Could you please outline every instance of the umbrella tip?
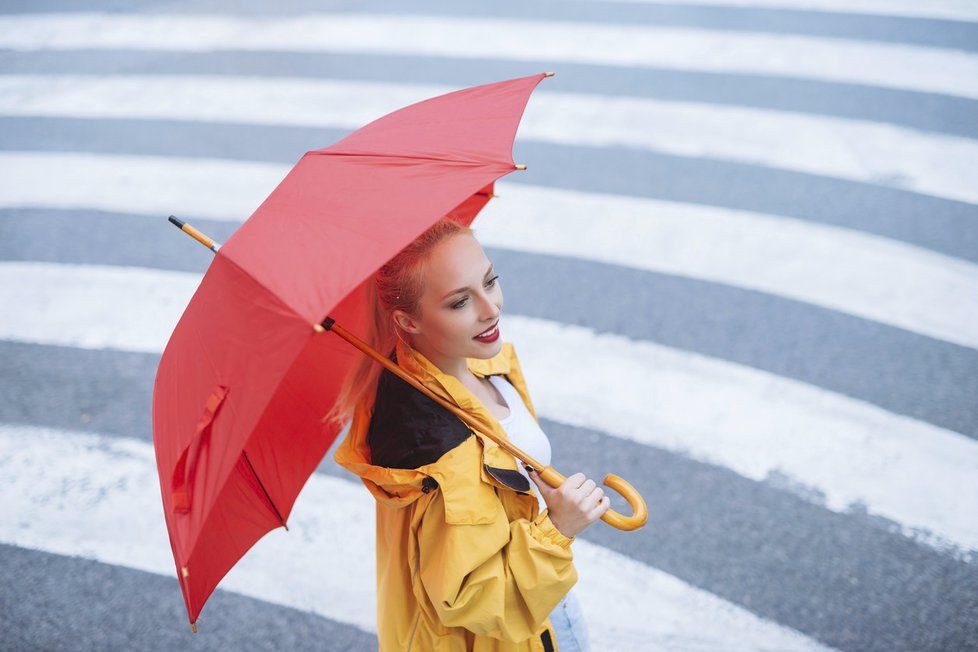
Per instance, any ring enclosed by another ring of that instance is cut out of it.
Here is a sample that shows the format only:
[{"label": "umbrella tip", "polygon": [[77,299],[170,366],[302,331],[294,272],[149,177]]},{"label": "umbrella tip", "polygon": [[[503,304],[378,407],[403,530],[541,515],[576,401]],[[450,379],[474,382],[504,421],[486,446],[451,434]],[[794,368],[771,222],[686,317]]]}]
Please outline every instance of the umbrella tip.
[{"label": "umbrella tip", "polygon": [[516,164],[515,167],[518,170],[524,170],[526,169],[526,165],[524,164]]},{"label": "umbrella tip", "polygon": [[196,635],[197,631],[196,621],[195,621],[191,623],[192,632]]},{"label": "umbrella tip", "polygon": [[555,72],[546,72],[545,75],[545,77],[551,77],[555,75]]}]

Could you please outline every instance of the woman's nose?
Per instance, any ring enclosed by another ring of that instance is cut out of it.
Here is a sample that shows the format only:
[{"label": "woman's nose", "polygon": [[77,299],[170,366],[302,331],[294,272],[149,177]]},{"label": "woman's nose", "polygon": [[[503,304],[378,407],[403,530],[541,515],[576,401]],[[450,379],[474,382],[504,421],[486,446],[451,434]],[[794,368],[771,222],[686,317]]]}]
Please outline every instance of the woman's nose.
[{"label": "woman's nose", "polygon": [[484,314],[483,321],[493,321],[500,313],[500,308],[493,299],[485,295],[483,298],[484,307],[483,312]]}]

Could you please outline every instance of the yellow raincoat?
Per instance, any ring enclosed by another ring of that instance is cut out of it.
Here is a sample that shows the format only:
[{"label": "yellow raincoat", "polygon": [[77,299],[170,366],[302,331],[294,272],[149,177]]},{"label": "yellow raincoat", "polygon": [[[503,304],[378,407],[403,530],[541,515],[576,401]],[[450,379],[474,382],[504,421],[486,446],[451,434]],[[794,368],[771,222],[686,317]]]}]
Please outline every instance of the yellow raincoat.
[{"label": "yellow raincoat", "polygon": [[[348,433],[333,455],[336,462],[359,476],[376,500],[376,567],[379,652],[551,652],[558,649],[549,615],[578,579],[570,545],[575,540],[557,530],[524,476],[517,471],[518,460],[481,433],[490,432],[508,441],[500,423],[471,391],[452,375],[444,373],[419,352],[398,342],[392,359],[440,397],[460,407],[480,424],[479,433],[390,371],[383,369],[373,407],[357,409]],[[531,414],[536,417],[512,343],[505,341],[499,354],[487,360],[468,358],[467,367],[480,378],[501,373],[517,390]],[[372,459],[370,442],[377,444]]]}]

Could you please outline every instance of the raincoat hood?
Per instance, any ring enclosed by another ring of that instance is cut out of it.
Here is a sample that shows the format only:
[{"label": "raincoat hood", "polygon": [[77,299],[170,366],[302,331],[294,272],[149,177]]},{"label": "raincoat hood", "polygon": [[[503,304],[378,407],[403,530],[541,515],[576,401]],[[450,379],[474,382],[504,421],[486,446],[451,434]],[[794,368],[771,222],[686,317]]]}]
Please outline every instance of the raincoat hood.
[{"label": "raincoat hood", "polygon": [[[441,455],[453,445],[462,445],[474,433],[479,446],[483,469],[480,475],[484,483],[501,486],[533,496],[529,483],[518,470],[518,460],[482,433],[491,431],[496,437],[509,441],[505,430],[475,395],[454,376],[443,372],[422,354],[398,341],[393,357],[398,365],[413,375],[438,396],[459,407],[479,423],[479,431],[473,431],[456,416],[386,369],[382,371],[375,402],[369,407],[359,406],[351,423],[349,433],[333,456],[337,462],[360,477],[364,484],[379,503],[396,508],[405,507],[425,495],[434,487],[464,483],[468,478],[458,477],[460,469],[455,458]],[[532,415],[536,418],[512,342],[503,342],[500,352],[488,359],[467,358],[467,368],[479,377],[502,374],[512,382]],[[428,458],[438,456],[434,461],[411,468],[398,468],[373,462],[380,452],[390,462],[389,451],[377,451],[372,457],[368,437],[373,429],[375,441],[384,441],[401,451],[401,460],[419,459],[412,447],[424,447],[417,439],[423,435],[429,444]],[[380,437],[376,437],[377,430],[385,430]]]}]

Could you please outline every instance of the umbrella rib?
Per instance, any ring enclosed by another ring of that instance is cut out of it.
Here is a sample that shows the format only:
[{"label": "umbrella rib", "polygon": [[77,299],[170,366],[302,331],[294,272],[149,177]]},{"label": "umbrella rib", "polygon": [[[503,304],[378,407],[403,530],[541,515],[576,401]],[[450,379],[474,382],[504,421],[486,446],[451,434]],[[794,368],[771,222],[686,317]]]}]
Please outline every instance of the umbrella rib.
[{"label": "umbrella rib", "polygon": [[351,151],[347,152],[326,150],[310,150],[304,155],[345,156],[380,157],[410,159],[419,160],[430,160],[461,163],[480,165],[502,164],[508,166],[514,164],[507,162],[488,161],[482,160],[460,159],[444,157],[403,154],[372,152],[361,152]]},{"label": "umbrella rib", "polygon": [[264,495],[279,521],[288,529],[286,524],[279,511],[275,505],[256,471],[251,463],[246,451],[242,450],[242,455]]}]

